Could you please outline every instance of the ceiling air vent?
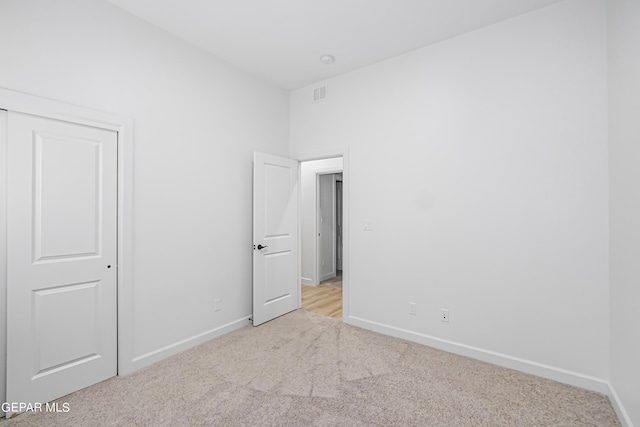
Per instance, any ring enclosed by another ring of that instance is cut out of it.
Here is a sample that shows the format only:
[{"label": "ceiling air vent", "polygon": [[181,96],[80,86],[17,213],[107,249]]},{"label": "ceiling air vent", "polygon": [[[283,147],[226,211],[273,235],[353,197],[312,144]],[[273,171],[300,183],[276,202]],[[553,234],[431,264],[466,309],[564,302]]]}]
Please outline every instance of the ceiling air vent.
[{"label": "ceiling air vent", "polygon": [[327,85],[322,85],[324,86],[320,86],[313,89],[313,102],[318,102],[326,99],[327,97]]}]

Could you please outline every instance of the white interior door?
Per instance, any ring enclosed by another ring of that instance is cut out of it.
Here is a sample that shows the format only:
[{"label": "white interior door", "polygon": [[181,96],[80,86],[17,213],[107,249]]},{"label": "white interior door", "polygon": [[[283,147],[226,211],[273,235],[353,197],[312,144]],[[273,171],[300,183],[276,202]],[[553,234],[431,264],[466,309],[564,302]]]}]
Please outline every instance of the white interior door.
[{"label": "white interior door", "polygon": [[7,169],[7,301],[7,402],[47,402],[115,375],[117,371],[117,262],[117,136],[116,132],[55,120],[9,112],[8,118]]},{"label": "white interior door", "polygon": [[298,308],[300,287],[298,279],[298,161],[260,153],[254,153],[253,191],[253,324],[256,326]]}]

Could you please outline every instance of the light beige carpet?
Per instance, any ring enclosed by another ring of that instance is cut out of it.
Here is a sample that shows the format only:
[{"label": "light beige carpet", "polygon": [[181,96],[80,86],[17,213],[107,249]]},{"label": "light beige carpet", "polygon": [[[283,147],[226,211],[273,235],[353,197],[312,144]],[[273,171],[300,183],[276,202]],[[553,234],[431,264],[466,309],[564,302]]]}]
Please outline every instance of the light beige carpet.
[{"label": "light beige carpet", "polygon": [[0,424],[6,426],[362,426],[612,426],[619,425],[607,398],[602,395],[349,326],[336,320],[299,310],[255,328],[248,326],[127,376],[113,378],[60,399],[69,404],[70,412],[63,414],[24,414]]}]

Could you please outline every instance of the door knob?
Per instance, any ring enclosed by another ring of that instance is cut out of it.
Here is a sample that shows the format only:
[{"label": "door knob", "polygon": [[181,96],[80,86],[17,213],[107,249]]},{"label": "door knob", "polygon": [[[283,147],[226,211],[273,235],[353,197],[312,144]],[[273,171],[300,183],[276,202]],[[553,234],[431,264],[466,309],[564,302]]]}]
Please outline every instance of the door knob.
[{"label": "door knob", "polygon": [[258,244],[257,249],[259,250],[269,247],[266,245],[264,246],[260,244]]}]

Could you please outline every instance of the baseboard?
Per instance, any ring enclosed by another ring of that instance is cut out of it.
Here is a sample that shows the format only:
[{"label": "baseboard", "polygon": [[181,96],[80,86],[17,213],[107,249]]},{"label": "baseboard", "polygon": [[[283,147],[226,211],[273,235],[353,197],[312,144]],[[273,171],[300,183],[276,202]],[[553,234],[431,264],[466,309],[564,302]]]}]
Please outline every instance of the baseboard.
[{"label": "baseboard", "polygon": [[333,273],[330,273],[323,275],[320,276],[320,282],[337,277],[336,273],[335,272],[331,272]]},{"label": "baseboard", "polygon": [[310,278],[301,277],[301,279],[300,279],[302,284],[312,286],[316,286],[316,284],[314,284],[312,279]]},{"label": "baseboard", "polygon": [[609,396],[611,389],[607,381],[598,378],[511,356],[438,338],[360,318],[352,316],[345,319],[345,323],[391,336],[407,340],[452,353],[468,357],[485,362],[560,382],[600,393]]},{"label": "baseboard", "polygon": [[630,418],[616,392],[615,389],[611,383],[608,384],[609,390],[608,395],[612,406],[617,416],[623,427],[634,427],[633,423]]},{"label": "baseboard", "polygon": [[226,334],[245,326],[250,325],[249,321],[250,315],[213,329],[158,349],[140,356],[133,358],[131,365],[131,369],[127,372],[132,372],[189,349],[215,338]]}]

